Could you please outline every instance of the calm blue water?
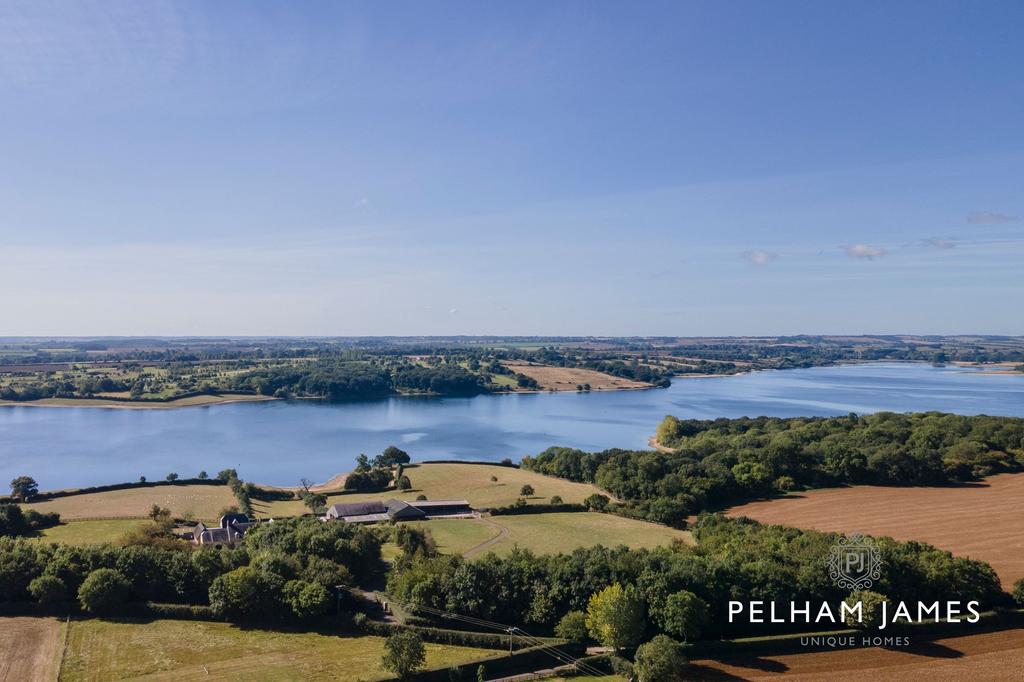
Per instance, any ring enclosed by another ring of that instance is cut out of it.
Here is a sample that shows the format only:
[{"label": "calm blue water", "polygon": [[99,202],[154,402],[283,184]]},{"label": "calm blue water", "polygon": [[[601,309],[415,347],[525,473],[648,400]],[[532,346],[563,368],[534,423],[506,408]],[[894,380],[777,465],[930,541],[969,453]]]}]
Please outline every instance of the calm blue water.
[{"label": "calm blue water", "polygon": [[472,398],[394,398],[362,403],[324,404],[306,401],[239,404],[166,410],[137,410],[82,408],[0,407],[0,483],[22,474],[35,476],[42,489],[136,480],[140,474],[154,480],[174,471],[184,477],[234,466],[244,479],[293,486],[303,477],[321,480],[350,469],[356,454],[375,454],[391,443],[399,445],[418,459],[437,458],[491,460],[534,454],[553,444],[596,450],[611,447],[642,448],[664,414],[702,418],[769,415],[776,416],[829,415],[887,410],[900,412],[934,410],[960,413],[1024,416],[1024,376],[982,375],[976,371],[916,364],[873,364],[757,373],[730,377],[676,379],[670,388],[643,391],[479,396]]}]

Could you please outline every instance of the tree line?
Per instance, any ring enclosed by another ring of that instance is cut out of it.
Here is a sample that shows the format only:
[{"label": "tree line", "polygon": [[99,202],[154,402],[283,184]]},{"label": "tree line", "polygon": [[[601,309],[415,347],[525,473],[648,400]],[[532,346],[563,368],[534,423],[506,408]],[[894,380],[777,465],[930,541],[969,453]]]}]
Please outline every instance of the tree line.
[{"label": "tree line", "polygon": [[280,520],[256,526],[247,533],[243,544],[235,549],[196,547],[153,533],[148,542],[119,546],[107,545],[87,547],[48,544],[17,537],[0,537],[0,601],[35,601],[46,604],[77,600],[86,612],[113,615],[128,612],[135,601],[210,606],[215,616],[234,621],[260,620],[274,621],[310,618],[327,612],[335,603],[338,585],[363,584],[377,569],[380,557],[381,536],[374,530],[343,523],[324,523],[309,517]]},{"label": "tree line", "polygon": [[783,418],[768,417],[685,421],[668,415],[657,428],[657,442],[672,451],[632,451],[613,449],[592,453],[557,446],[522,461],[523,468],[576,481],[595,483],[624,501],[623,505],[607,504],[609,510],[679,526],[688,515],[730,504],[800,489],[859,484],[902,485],[928,485],[970,480],[996,473],[1024,469],[1024,420],[1016,418],[935,413],[899,414],[884,412],[866,416]]},{"label": "tree line", "polygon": [[[388,580],[389,594],[400,603],[418,605],[521,627],[537,632],[553,632],[576,641],[590,638],[615,647],[631,647],[659,633],[680,640],[759,634],[763,626],[739,621],[728,623],[728,600],[802,601],[839,603],[849,592],[836,587],[825,569],[830,549],[840,536],[705,514],[694,525],[697,547],[677,544],[650,550],[597,547],[575,550],[570,554],[540,555],[518,548],[505,558],[493,554],[473,561],[423,552],[397,563]],[[1011,604],[1010,596],[1002,592],[997,576],[988,563],[957,557],[923,543],[877,538],[883,564],[881,577],[872,589],[892,600],[919,601],[978,600],[984,609]],[[632,609],[639,611],[634,629],[627,637],[602,641],[601,628],[588,625],[593,598],[616,584],[624,591]]]}]

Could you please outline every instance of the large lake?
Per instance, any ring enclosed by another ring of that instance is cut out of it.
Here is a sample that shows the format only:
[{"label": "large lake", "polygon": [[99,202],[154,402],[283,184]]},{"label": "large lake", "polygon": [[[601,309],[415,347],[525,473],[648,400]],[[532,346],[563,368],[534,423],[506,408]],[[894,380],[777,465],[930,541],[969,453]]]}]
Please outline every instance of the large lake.
[{"label": "large lake", "polygon": [[664,414],[700,418],[755,416],[833,415],[882,411],[945,411],[958,413],[1024,416],[1024,376],[983,374],[974,369],[887,363],[765,372],[726,377],[678,378],[669,389],[616,392],[485,395],[472,398],[393,398],[367,402],[327,404],[308,401],[249,403],[161,410],[48,407],[0,407],[0,483],[22,474],[33,475],[44,489],[135,480],[142,474],[154,480],[174,471],[185,477],[235,466],[244,479],[279,485],[296,485],[302,476],[322,481],[351,468],[355,456],[362,452],[372,455],[395,443],[419,459],[517,460],[556,444],[590,450],[644,447]]}]

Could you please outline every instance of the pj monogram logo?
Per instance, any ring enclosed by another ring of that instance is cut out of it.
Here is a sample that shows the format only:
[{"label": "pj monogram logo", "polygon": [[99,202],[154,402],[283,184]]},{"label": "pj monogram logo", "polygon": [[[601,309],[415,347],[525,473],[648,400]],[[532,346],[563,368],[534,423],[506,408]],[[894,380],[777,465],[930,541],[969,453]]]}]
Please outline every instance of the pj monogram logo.
[{"label": "pj monogram logo", "polygon": [[840,588],[855,590],[868,588],[880,578],[882,563],[879,550],[872,537],[855,534],[841,537],[831,549],[828,564],[830,576]]}]

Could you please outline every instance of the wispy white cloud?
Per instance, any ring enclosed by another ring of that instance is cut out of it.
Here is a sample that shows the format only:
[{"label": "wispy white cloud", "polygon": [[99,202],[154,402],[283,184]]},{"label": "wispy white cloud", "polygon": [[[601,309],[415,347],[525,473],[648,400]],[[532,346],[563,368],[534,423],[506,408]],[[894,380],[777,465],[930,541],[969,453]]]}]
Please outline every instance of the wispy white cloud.
[{"label": "wispy white cloud", "polygon": [[967,214],[967,222],[973,224],[1003,224],[1017,221],[1019,219],[1015,216],[989,211],[973,211]]},{"label": "wispy white cloud", "polygon": [[864,259],[871,260],[885,256],[887,252],[884,248],[863,244],[855,244],[853,245],[846,245],[842,246],[848,256],[857,259]]},{"label": "wispy white cloud", "polygon": [[763,250],[752,250],[741,253],[742,257],[751,264],[757,266],[763,266],[767,265],[778,258],[778,254]]},{"label": "wispy white cloud", "polygon": [[921,245],[927,248],[931,248],[943,250],[951,249],[956,247],[956,242],[949,239],[934,237],[936,238],[930,238],[922,241]]}]

